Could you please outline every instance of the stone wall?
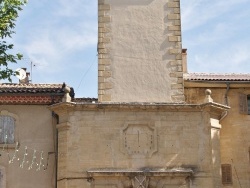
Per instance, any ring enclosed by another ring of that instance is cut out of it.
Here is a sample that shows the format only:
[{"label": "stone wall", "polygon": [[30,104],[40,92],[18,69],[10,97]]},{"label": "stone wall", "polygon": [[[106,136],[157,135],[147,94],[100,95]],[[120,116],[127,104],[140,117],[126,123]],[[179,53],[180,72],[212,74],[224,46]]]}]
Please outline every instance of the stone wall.
[{"label": "stone wall", "polygon": [[148,180],[148,185],[155,187],[164,187],[168,186],[177,187],[197,187],[210,188],[214,186],[213,172],[218,168],[218,164],[212,161],[219,156],[212,153],[213,143],[217,143],[213,139],[211,129],[212,125],[210,111],[214,108],[218,109],[213,113],[218,115],[218,111],[223,111],[221,106],[191,105],[146,105],[132,104],[128,105],[124,104],[62,104],[53,106],[52,109],[61,116],[58,128],[59,133],[58,174],[58,182],[59,188],[73,188],[80,184],[84,187],[126,187],[125,185],[132,185],[132,180],[141,178],[142,182],[144,175]]},{"label": "stone wall", "polygon": [[[232,168],[232,173],[233,183],[228,185],[224,185],[224,187],[232,187],[236,188],[241,187],[250,187],[250,165],[249,158],[250,136],[249,138],[250,130],[250,115],[240,113],[240,95],[243,94],[247,95],[250,94],[250,90],[247,85],[235,84],[231,84],[228,91],[226,84],[213,84],[212,86],[208,83],[204,83],[199,85],[199,87],[189,87],[185,89],[185,94],[187,102],[195,104],[203,102],[203,97],[201,97],[205,91],[206,87],[212,90],[212,97],[215,102],[224,104],[228,104],[231,108],[225,116],[221,119],[220,123],[222,126],[220,133],[220,143],[221,147],[220,151],[221,159],[221,164],[230,164]],[[247,99],[244,100],[247,102]]]}]

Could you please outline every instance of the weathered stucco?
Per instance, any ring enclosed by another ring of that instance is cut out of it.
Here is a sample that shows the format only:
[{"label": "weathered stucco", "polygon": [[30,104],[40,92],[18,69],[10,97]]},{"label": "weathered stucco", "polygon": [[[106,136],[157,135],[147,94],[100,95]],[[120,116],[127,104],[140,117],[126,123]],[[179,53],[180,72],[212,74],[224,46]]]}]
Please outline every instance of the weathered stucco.
[{"label": "weathered stucco", "polygon": [[[17,156],[21,159],[18,161],[15,159],[13,163],[9,165],[9,159],[7,155],[7,151],[9,152],[11,159],[13,155],[15,150],[15,146],[7,145],[4,152],[2,150],[3,146],[1,143],[0,153],[1,151],[0,164],[0,170],[3,168],[5,172],[6,187],[4,185],[3,188],[33,188],[33,187],[40,188],[51,188],[55,187],[55,155],[51,155],[49,162],[48,169],[44,171],[43,169],[46,167],[47,160],[47,153],[55,151],[54,138],[55,135],[53,130],[52,119],[51,111],[46,106],[32,105],[0,105],[0,112],[9,113],[14,114],[16,122],[15,125],[15,142],[18,142],[20,147]],[[37,167],[36,163],[30,171],[28,168],[31,163],[34,149],[37,151],[36,156],[36,162],[39,163],[40,157],[40,152],[44,150],[44,159],[45,167],[42,166],[40,171],[36,171]],[[27,160],[29,163],[25,162],[23,169],[19,167],[23,159],[25,148],[26,145],[28,147],[28,151]]]},{"label": "weathered stucco", "polygon": [[151,0],[137,0],[133,1],[121,0],[108,0],[104,1],[99,1],[99,83],[98,87],[99,93],[99,101],[126,102],[184,102],[183,91],[183,87],[181,55],[180,17],[179,12],[180,12],[179,1]]}]

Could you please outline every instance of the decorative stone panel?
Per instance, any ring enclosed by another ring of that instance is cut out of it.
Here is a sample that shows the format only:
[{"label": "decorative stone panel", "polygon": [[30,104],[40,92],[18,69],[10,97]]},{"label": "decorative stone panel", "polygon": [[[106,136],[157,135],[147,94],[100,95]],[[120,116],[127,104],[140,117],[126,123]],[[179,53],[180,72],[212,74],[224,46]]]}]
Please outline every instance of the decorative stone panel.
[{"label": "decorative stone panel", "polygon": [[153,153],[157,152],[157,141],[156,136],[157,138],[156,130],[153,126],[148,123],[138,122],[127,122],[121,132],[121,151],[126,154],[132,158],[140,158],[151,157]]},{"label": "decorative stone panel", "polygon": [[96,170],[91,170],[87,171],[89,182],[91,183],[91,187],[96,188],[125,188],[123,187],[130,188],[148,188],[152,187],[159,188],[189,188],[193,174],[193,171],[190,169],[154,169],[156,170],[148,169],[147,171],[139,170],[135,170],[123,169],[119,170],[113,169],[100,169]]}]

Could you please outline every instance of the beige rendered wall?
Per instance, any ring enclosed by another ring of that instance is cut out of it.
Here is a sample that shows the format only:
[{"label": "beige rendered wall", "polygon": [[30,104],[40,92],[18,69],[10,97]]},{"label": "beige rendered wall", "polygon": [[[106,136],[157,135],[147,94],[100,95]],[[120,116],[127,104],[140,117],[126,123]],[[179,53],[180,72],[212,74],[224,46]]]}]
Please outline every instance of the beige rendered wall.
[{"label": "beige rendered wall", "polygon": [[[239,85],[231,85],[231,87],[228,91],[228,104],[231,108],[228,113],[226,117],[219,122],[222,126],[220,133],[221,157],[221,164],[232,164],[233,181],[232,185],[222,186],[225,187],[231,187],[235,188],[246,187],[250,187],[250,162],[249,158],[250,136],[250,115],[239,114],[239,94],[250,94],[250,90],[247,86],[241,87],[239,83]],[[212,97],[214,101],[220,103],[225,104],[226,84],[220,84],[219,88],[204,84],[202,86],[194,88],[188,87],[185,91],[185,96],[188,103],[202,103],[203,101],[202,95],[204,95],[205,89],[209,88],[212,92]]]},{"label": "beige rendered wall", "polygon": [[180,7],[179,0],[99,0],[99,19],[98,50],[99,54],[98,95],[98,101],[104,102],[184,102],[183,91],[182,58],[181,53],[182,49],[181,40]]},{"label": "beige rendered wall", "polygon": [[[193,169],[195,173],[190,186],[193,188],[209,188],[214,187],[213,173],[214,171],[213,166],[212,155],[215,159],[216,154],[212,154],[212,143],[216,143],[216,138],[213,142],[211,136],[217,133],[211,132],[211,122],[209,113],[205,110],[196,110],[201,107],[196,106],[188,108],[182,107],[177,108],[173,106],[172,108],[177,110],[159,110],[156,105],[155,110],[133,110],[133,107],[128,107],[129,110],[119,110],[119,106],[113,110],[103,107],[96,109],[94,104],[86,110],[86,106],[77,105],[77,108],[68,109],[62,106],[58,108],[59,110],[54,109],[60,116],[60,123],[57,127],[59,132],[59,142],[58,187],[62,188],[85,187],[93,187],[94,181],[87,181],[87,176],[86,171],[97,169],[103,170],[108,169],[128,169],[157,168],[168,169],[181,167]],[[143,150],[138,149],[137,142],[138,140],[128,136],[125,140],[124,134],[131,135],[132,130],[137,130],[142,131],[151,131],[153,136],[152,145],[148,142],[146,138],[140,137],[143,141],[147,154],[143,154]],[[170,178],[169,182],[178,182],[171,187],[184,187],[177,178]],[[107,182],[99,187],[111,187],[112,177],[110,180],[106,178]],[[163,187],[171,184],[155,185],[155,187]],[[132,150],[137,147],[138,151],[134,154]],[[132,128],[128,126],[132,124]]]},{"label": "beige rendered wall", "polygon": [[211,149],[212,157],[212,164],[214,185],[215,188],[219,188],[222,187],[221,172],[220,174],[221,168],[221,155],[220,140],[220,136],[221,124],[220,124],[218,119],[210,118],[211,126],[212,127],[211,131],[211,135],[212,151]]},{"label": "beige rendered wall", "polygon": [[[1,152],[0,163],[0,167],[4,169],[6,174],[5,175],[6,187],[2,188],[54,188],[55,186],[55,155],[50,156],[49,164],[47,170],[43,170],[44,167],[41,167],[41,171],[36,171],[37,167],[35,164],[31,170],[28,170],[28,168],[31,163],[33,154],[33,149],[37,149],[36,158],[36,162],[40,163],[40,152],[44,150],[44,163],[46,168],[47,158],[47,153],[54,151],[54,135],[53,131],[51,111],[45,106],[33,105],[0,105],[0,112],[4,112],[5,115],[7,110],[9,113],[14,114],[16,118],[15,131],[15,142],[19,142],[20,146],[19,151],[16,156],[20,158],[20,161],[15,160],[13,164],[9,164],[9,159],[7,156],[6,152]],[[25,163],[23,168],[20,168],[19,165],[23,160],[25,146],[29,147],[28,148],[28,154],[26,159],[30,162],[29,163]],[[12,158],[15,149],[8,148],[11,158]],[[3,144],[1,146],[0,151],[2,151]]]}]

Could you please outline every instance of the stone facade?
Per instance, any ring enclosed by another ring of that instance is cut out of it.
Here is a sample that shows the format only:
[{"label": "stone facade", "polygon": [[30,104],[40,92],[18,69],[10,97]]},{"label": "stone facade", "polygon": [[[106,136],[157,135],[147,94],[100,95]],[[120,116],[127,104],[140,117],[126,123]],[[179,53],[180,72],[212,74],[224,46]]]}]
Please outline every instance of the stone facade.
[{"label": "stone facade", "polygon": [[57,188],[75,188],[79,187],[90,188],[170,188],[220,188],[225,178],[221,174],[221,164],[225,162],[225,158],[221,152],[226,148],[221,135],[221,122],[229,109],[228,105],[215,103],[211,97],[211,91],[207,90],[195,95],[186,87],[184,92],[184,81],[183,72],[187,72],[186,57],[182,58],[182,48],[181,39],[180,0],[98,0],[98,102],[65,102],[53,105],[49,108],[59,116],[58,133],[58,149]]},{"label": "stone facade", "polygon": [[[186,50],[182,50],[181,39],[180,4],[179,0],[98,0],[98,99],[76,100],[72,98],[72,89],[63,84],[63,88],[57,88],[55,93],[50,90],[48,95],[38,93],[32,96],[30,89],[19,87],[4,89],[0,97],[0,104],[6,104],[0,107],[0,115],[12,114],[16,122],[15,133],[15,142],[22,147],[26,148],[23,153],[23,163],[6,164],[10,161],[8,150],[11,150],[11,144],[3,144],[2,149],[3,159],[0,164],[0,187],[9,188],[16,187],[25,188],[29,187],[84,188],[213,188],[230,187],[235,188],[250,187],[250,173],[249,169],[250,148],[249,127],[250,101],[250,78],[234,79],[219,75],[219,79],[214,76],[208,79],[198,78],[187,73]],[[35,158],[28,151],[27,146],[55,154],[47,171],[43,172],[23,171],[18,166],[31,167]],[[25,94],[15,93],[17,88],[22,92],[30,92]],[[56,103],[47,108],[47,104]],[[60,95],[51,97],[52,93]],[[30,160],[26,160],[27,153]]]},{"label": "stone facade", "polygon": [[[197,104],[202,103],[203,99],[201,95],[205,90],[206,88],[210,88],[212,92],[212,97],[215,103],[216,102],[231,106],[231,109],[224,116],[222,120],[220,121],[222,126],[220,133],[220,146],[221,164],[227,164],[231,165],[232,175],[232,183],[223,185],[223,187],[250,187],[250,170],[249,162],[250,156],[249,148],[250,148],[249,128],[250,116],[247,114],[241,113],[241,95],[243,94],[246,96],[250,94],[250,85],[245,82],[239,83],[241,82],[236,83],[228,81],[227,83],[213,81],[204,81],[202,82],[186,82],[185,93],[186,98],[188,103]],[[245,98],[244,102],[247,102],[247,98]]]},{"label": "stone facade", "polygon": [[63,103],[54,105],[50,108],[54,111],[61,117],[58,126],[58,184],[60,188],[86,187],[139,187],[132,184],[135,183],[148,183],[142,187],[188,187],[208,187],[220,187],[221,183],[220,176],[214,175],[220,173],[220,157],[219,136],[218,132],[220,128],[219,119],[222,113],[227,110],[226,106],[213,103],[209,103],[200,105],[160,104],[123,104],[119,103],[105,104],[99,103],[95,104],[87,103],[83,104],[71,103]]}]

